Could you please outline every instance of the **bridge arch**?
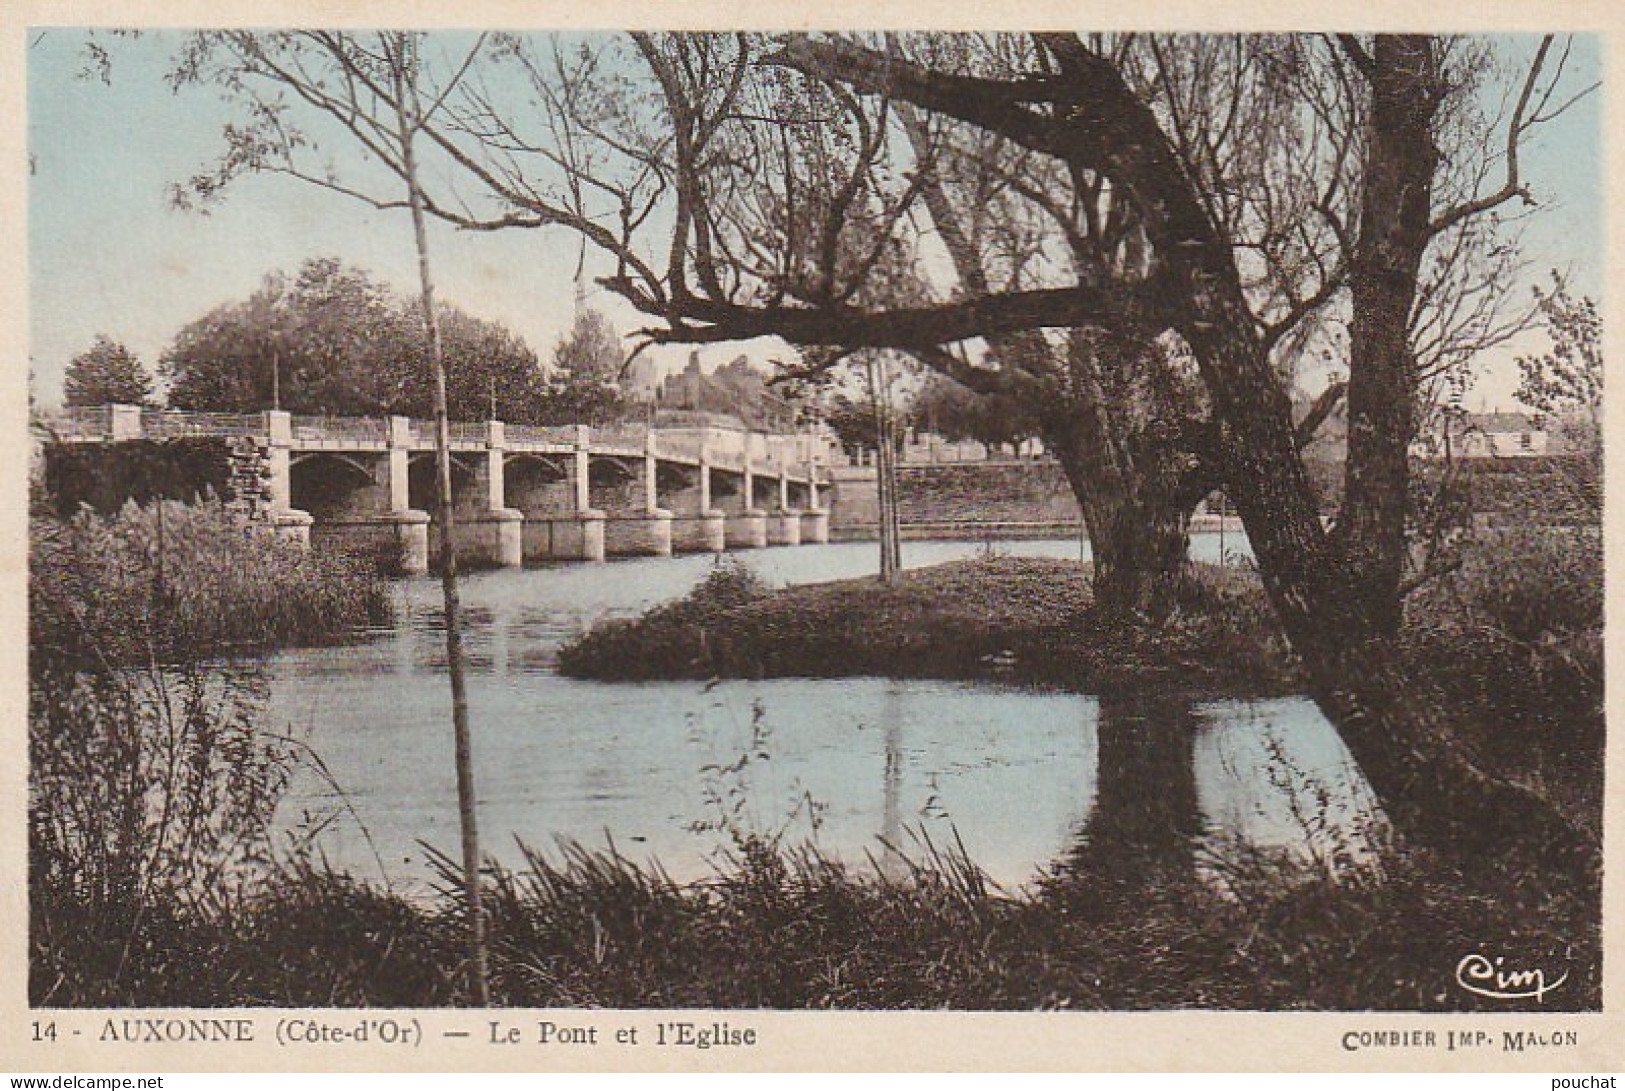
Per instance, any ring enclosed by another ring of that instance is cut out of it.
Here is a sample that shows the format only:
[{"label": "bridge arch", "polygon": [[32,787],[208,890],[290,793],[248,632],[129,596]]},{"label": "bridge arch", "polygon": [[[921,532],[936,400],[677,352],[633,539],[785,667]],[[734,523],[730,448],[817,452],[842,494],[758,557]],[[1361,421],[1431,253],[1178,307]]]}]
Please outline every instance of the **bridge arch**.
[{"label": "bridge arch", "polygon": [[309,512],[318,522],[389,511],[388,487],[379,483],[376,461],[334,451],[312,451],[293,455],[289,461],[289,506],[296,510]]},{"label": "bridge arch", "polygon": [[[437,509],[436,463],[434,452],[419,452],[412,455],[408,462],[408,495],[410,507],[433,514]],[[459,510],[483,510],[484,500],[479,487],[481,483],[479,468],[460,453],[454,453],[450,456],[453,506]]]},{"label": "bridge arch", "polygon": [[542,516],[555,517],[573,516],[576,511],[574,484],[574,456],[570,454],[521,453],[508,455],[504,461],[505,503],[530,518]]}]

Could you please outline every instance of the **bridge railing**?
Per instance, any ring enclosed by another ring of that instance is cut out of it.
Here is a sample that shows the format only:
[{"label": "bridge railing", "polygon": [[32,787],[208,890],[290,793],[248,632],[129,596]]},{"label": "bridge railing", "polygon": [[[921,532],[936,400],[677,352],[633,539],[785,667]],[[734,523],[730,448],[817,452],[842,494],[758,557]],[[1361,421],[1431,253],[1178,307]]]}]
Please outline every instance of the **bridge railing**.
[{"label": "bridge railing", "polygon": [[705,441],[702,437],[683,432],[669,433],[662,431],[657,428],[655,432],[657,454],[667,457],[697,461],[706,445]]},{"label": "bridge railing", "polygon": [[616,449],[641,451],[646,446],[649,430],[647,425],[615,425],[593,428],[591,432],[591,441],[593,445]]},{"label": "bridge railing", "polygon": [[103,440],[110,437],[112,430],[112,406],[102,405],[98,406],[68,406],[59,411],[43,415],[42,424],[54,436],[65,441]]},{"label": "bridge railing", "polygon": [[357,441],[371,443],[387,443],[388,433],[387,421],[376,418],[313,416],[295,416],[291,418],[292,435],[295,440],[308,442],[331,441]]},{"label": "bridge railing", "polygon": [[544,426],[520,424],[506,424],[505,429],[505,437],[510,444],[525,444],[569,445],[574,443],[576,435],[576,427],[572,425],[552,426]]},{"label": "bridge railing", "polygon": [[143,409],[140,414],[141,433],[145,438],[160,439],[193,436],[265,437],[268,433],[264,414],[237,414]]},{"label": "bridge railing", "polygon": [[[271,438],[268,413],[232,414],[103,406],[69,407],[44,416],[41,423],[54,437],[70,442],[208,435],[235,437]],[[773,435],[737,430],[680,427],[653,430],[656,453],[673,459],[697,460],[704,450],[716,468],[738,472],[748,456],[759,474],[774,474],[782,464],[793,477],[810,474],[816,441],[801,435]],[[370,447],[387,445],[391,438],[391,422],[386,418],[295,415],[288,419],[294,443],[330,447],[358,444]],[[591,427],[587,433],[593,449],[616,453],[641,453],[646,450],[652,430],[645,423]],[[510,424],[504,426],[505,441],[510,445],[574,446],[580,431],[575,425],[546,426]],[[489,422],[453,422],[449,428],[453,443],[462,448],[484,444],[490,435]],[[413,420],[407,425],[413,446],[433,447],[435,432],[433,421]]]}]

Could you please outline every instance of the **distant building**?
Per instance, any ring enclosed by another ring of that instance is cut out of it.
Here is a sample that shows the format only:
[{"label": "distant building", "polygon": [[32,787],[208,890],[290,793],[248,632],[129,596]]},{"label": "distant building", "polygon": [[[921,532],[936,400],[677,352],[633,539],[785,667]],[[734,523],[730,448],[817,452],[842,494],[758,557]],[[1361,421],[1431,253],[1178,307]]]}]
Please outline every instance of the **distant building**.
[{"label": "distant building", "polygon": [[768,432],[787,433],[795,430],[801,407],[769,387],[766,375],[759,371],[742,355],[708,373],[701,366],[699,354],[694,352],[682,372],[668,376],[661,384],[655,400],[658,410],[730,416],[749,428]]},{"label": "distant building", "polygon": [[662,379],[661,369],[653,360],[646,356],[642,356],[632,362],[626,369],[620,383],[622,392],[628,399],[639,402],[651,402],[656,400]]},{"label": "distant building", "polygon": [[1536,458],[1557,452],[1544,421],[1532,414],[1517,412],[1495,412],[1491,413],[1440,413],[1435,426],[1413,444],[1412,455],[1419,458],[1442,458],[1447,456],[1458,459],[1489,458]]}]

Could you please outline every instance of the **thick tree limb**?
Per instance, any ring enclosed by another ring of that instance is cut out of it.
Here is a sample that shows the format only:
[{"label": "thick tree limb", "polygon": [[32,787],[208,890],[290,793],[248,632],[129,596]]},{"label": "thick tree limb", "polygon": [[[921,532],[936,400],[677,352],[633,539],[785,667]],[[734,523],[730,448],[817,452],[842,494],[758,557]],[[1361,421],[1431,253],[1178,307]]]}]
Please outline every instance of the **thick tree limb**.
[{"label": "thick tree limb", "polygon": [[643,313],[666,320],[672,328],[639,331],[658,343],[702,344],[775,335],[797,345],[837,345],[849,348],[892,348],[910,350],[1042,328],[1134,323],[1164,329],[1162,297],[1155,283],[1099,288],[1085,285],[1007,293],[940,304],[873,311],[841,304],[818,307],[755,307],[690,296],[662,301],[637,288],[628,278],[610,277],[600,283],[624,297]]},{"label": "thick tree limb", "polygon": [[1339,404],[1347,390],[1347,382],[1338,381],[1331,384],[1319,395],[1304,418],[1296,426],[1296,435],[1297,445],[1301,449],[1309,444],[1315,437],[1319,430]]}]

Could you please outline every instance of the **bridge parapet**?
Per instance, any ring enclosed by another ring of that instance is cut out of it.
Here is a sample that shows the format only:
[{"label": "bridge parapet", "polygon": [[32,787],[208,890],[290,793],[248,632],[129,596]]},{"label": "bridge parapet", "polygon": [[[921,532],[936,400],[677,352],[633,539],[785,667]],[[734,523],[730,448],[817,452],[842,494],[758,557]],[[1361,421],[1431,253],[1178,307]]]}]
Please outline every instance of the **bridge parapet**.
[{"label": "bridge parapet", "polygon": [[686,431],[670,431],[656,430],[654,434],[656,438],[656,454],[661,457],[698,463],[708,452],[705,438]]},{"label": "bridge parapet", "polygon": [[505,428],[506,438],[510,445],[529,445],[568,446],[574,444],[576,437],[576,425],[545,426],[514,424],[507,424]]},{"label": "bridge parapet", "polygon": [[301,443],[336,443],[355,442],[371,445],[388,443],[388,420],[379,418],[334,417],[328,416],[293,416],[292,421],[292,439]]},{"label": "bridge parapet", "polygon": [[650,431],[647,425],[627,425],[623,424],[591,428],[592,445],[613,450],[642,453],[646,451]]},{"label": "bridge parapet", "polygon": [[43,423],[48,433],[56,440],[70,442],[98,441],[108,439],[112,432],[112,405],[95,406],[69,406],[57,413],[47,415]]},{"label": "bridge parapet", "polygon": [[141,434],[147,438],[158,439],[192,436],[265,437],[269,432],[264,414],[198,413],[142,409],[140,413]]}]

